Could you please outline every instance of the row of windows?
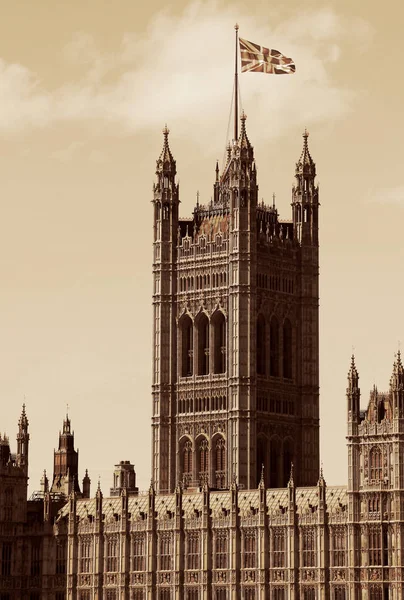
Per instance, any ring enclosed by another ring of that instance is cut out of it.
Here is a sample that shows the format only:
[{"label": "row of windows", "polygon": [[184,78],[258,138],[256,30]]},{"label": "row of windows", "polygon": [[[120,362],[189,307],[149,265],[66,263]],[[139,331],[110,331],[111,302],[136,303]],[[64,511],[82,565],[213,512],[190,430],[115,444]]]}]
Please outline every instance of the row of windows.
[{"label": "row of windows", "polygon": [[[376,527],[369,532],[369,566],[388,565],[388,548],[387,531]],[[317,566],[317,530],[310,528],[305,528],[301,534],[301,566],[309,568]],[[229,568],[229,536],[227,530],[220,530],[215,533],[213,563],[215,569],[224,569]],[[196,570],[201,568],[201,534],[198,530],[187,534],[186,539],[186,568]],[[332,567],[345,567],[347,563],[346,532],[342,529],[336,531],[332,536],[330,550]],[[257,536],[255,531],[245,531],[242,536],[242,568],[252,569],[257,567]],[[272,568],[284,568],[286,564],[286,556],[285,533],[280,529],[274,531],[271,537]],[[146,548],[144,535],[140,534],[134,536],[132,540],[131,559],[131,570],[136,571],[144,571],[146,567]],[[173,560],[173,538],[171,534],[161,534],[159,544],[159,556],[158,569],[170,571],[174,567]],[[92,571],[92,563],[93,543],[91,539],[84,539],[81,543],[79,549],[80,572],[87,573]],[[106,545],[106,571],[111,572],[118,571],[119,544],[117,538],[110,538]],[[8,560],[12,557],[10,552]]]},{"label": "row of windows", "polygon": [[[370,586],[369,595],[369,600],[385,600],[389,597],[388,592],[388,585],[383,589],[380,585]],[[230,600],[231,596],[231,591],[225,588],[218,587],[213,590],[213,600]],[[271,592],[270,600],[286,600],[287,596],[285,588],[280,586],[273,586]],[[331,600],[346,600],[347,594],[345,586],[333,586]],[[302,590],[302,600],[318,600],[317,591],[314,587],[304,586]],[[157,600],[174,600],[174,592],[168,588],[159,588],[156,595]],[[202,592],[197,588],[185,589],[185,600],[202,600]],[[242,600],[256,600],[258,596],[254,587],[246,587],[242,588]],[[142,589],[135,589],[130,592],[130,600],[146,600],[146,592]],[[105,593],[106,600],[117,600],[118,596],[116,590],[107,590]],[[91,592],[83,590],[79,592],[79,600],[91,600]],[[10,594],[0,594],[0,600],[10,600]],[[30,594],[30,600],[36,600],[36,595]]]},{"label": "row of windows", "polygon": [[270,290],[275,291],[292,294],[294,293],[294,281],[291,279],[283,277],[258,273],[257,276],[257,287]]},{"label": "row of windows", "polygon": [[[269,345],[267,338],[267,326],[265,316],[260,314],[257,320],[256,332],[257,348],[257,353],[256,357],[257,363],[257,375],[268,375],[274,377],[280,377],[282,367],[282,377],[290,380],[293,376],[293,333],[291,323],[289,319],[285,319],[281,328],[278,320],[275,315],[272,316],[269,325]],[[269,353],[269,361],[267,358]]]},{"label": "row of windows", "polygon": [[257,411],[274,413],[275,414],[294,415],[294,401],[289,399],[274,398],[274,397],[269,398],[264,396],[257,396]]},{"label": "row of windows", "polygon": [[211,396],[213,397],[195,398],[183,398],[178,400],[178,412],[181,413],[206,412],[222,410],[227,410],[227,400],[226,396]]},{"label": "row of windows", "polygon": [[203,290],[209,288],[215,288],[225,286],[227,285],[227,272],[219,272],[217,273],[193,276],[183,277],[179,277],[179,291],[182,292],[196,290]]},{"label": "row of windows", "polygon": [[225,373],[226,367],[226,322],[223,313],[217,311],[210,320],[205,313],[200,313],[193,323],[189,315],[184,315],[179,322],[179,342],[181,362],[180,371],[182,377],[188,377],[194,374],[199,375],[208,375],[211,371],[215,374]]}]

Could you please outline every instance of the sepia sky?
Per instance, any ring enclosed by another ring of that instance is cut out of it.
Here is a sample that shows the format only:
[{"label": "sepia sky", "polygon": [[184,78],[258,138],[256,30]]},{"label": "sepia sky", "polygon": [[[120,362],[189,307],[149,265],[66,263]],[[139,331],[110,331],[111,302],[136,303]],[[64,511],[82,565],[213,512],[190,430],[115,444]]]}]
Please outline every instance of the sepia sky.
[{"label": "sepia sky", "polygon": [[266,2],[136,2],[132,0],[0,1],[0,284],[0,430],[8,433],[14,452],[17,421],[25,398],[30,425],[30,492],[38,488],[43,468],[52,476],[53,452],[68,404],[79,452],[80,481],[88,467],[94,493],[99,475],[104,494],[112,484],[113,464],[124,459],[135,463],[140,488],[146,488],[150,481],[152,188],[156,161],[162,147],[162,128],[167,122],[180,182],[181,216],[190,216],[199,189],[202,204],[210,200],[216,159],[223,161],[233,83],[234,23],[239,22],[241,37],[280,51],[296,60],[296,74],[285,78],[249,72],[240,76],[242,104],[247,114],[247,130],[256,155],[260,199],[270,202],[275,191],[281,218],[288,220],[295,163],[301,153],[303,128],[310,130],[309,144],[320,182],[320,301],[321,449],[325,478],[329,484],[346,484],[346,376],[354,346],[364,406],[373,383],[386,390],[400,339],[404,345],[404,282],[403,83],[400,64],[404,51],[402,2],[350,1]]}]

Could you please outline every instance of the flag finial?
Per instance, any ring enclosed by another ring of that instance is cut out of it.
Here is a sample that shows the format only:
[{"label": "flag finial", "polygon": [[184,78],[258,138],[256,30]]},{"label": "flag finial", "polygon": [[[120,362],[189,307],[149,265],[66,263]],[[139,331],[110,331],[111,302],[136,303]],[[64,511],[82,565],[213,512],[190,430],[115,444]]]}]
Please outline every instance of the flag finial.
[{"label": "flag finial", "polygon": [[234,27],[234,28],[237,32],[239,30],[239,26],[237,22]]}]

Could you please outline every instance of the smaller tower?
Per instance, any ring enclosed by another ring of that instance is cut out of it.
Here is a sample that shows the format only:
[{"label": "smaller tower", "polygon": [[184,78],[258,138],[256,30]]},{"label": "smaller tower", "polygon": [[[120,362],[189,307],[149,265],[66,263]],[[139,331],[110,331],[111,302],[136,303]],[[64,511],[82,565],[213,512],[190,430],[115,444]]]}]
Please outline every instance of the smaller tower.
[{"label": "smaller tower", "polygon": [[21,415],[18,423],[17,446],[17,451],[16,462],[18,466],[24,468],[25,472],[28,473],[28,461],[29,441],[30,437],[28,431],[28,427],[29,423],[27,417],[25,408],[25,404],[23,404]]},{"label": "smaller tower", "polygon": [[169,131],[166,125],[163,131],[164,140],[162,151],[156,165],[156,181],[153,187],[154,230],[153,285],[154,289],[153,300],[153,341],[153,443],[153,476],[158,490],[172,492],[175,486],[175,438],[174,425],[175,417],[174,384],[176,377],[176,315],[174,301],[177,289],[177,245],[179,221],[179,185],[176,181],[176,163],[171,152],[168,141]]},{"label": "smaller tower", "polygon": [[294,228],[296,232],[297,238],[301,244],[318,247],[318,219],[319,197],[319,188],[315,185],[316,170],[316,166],[310,154],[308,146],[308,140],[309,134],[306,129],[303,134],[304,143],[302,152],[299,160],[296,165],[295,177],[296,183],[292,191],[292,208]]},{"label": "smaller tower", "polygon": [[114,484],[112,488],[110,488],[110,496],[117,496],[121,495],[121,491],[125,489],[128,494],[135,494],[138,492],[138,488],[136,486],[136,474],[134,469],[134,465],[129,462],[131,461],[121,461],[119,464],[115,465],[114,476]]},{"label": "smaller tower", "polygon": [[83,498],[90,498],[90,492],[91,480],[88,475],[88,471],[86,468],[85,475],[82,482],[83,488]]},{"label": "smaller tower", "polygon": [[54,468],[53,481],[50,492],[62,494],[67,497],[72,491],[81,496],[81,493],[78,482],[78,452],[74,448],[74,434],[71,430],[71,422],[67,413],[63,424],[63,430],[59,434],[59,445],[58,450],[54,451]]},{"label": "smaller tower", "polygon": [[404,419],[404,370],[401,358],[400,350],[398,350],[396,358],[393,365],[393,370],[390,382],[390,390],[392,401],[393,413],[393,417],[395,420],[399,420],[400,426],[400,432],[402,429],[402,423]]},{"label": "smaller tower", "polygon": [[350,368],[348,374],[347,400],[348,422],[348,435],[357,435],[357,427],[360,421],[360,399],[359,376],[356,368],[354,355],[352,355]]}]

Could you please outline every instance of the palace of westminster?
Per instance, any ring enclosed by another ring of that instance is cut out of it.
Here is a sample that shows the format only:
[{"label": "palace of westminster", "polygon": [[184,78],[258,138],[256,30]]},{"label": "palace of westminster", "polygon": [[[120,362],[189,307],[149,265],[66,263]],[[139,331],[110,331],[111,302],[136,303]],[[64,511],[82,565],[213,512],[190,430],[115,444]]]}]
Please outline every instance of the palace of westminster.
[{"label": "palace of westminster", "polygon": [[221,173],[217,164],[212,199],[208,205],[197,204],[191,218],[179,217],[179,187],[166,127],[153,190],[153,225],[152,481],[148,492],[139,492],[133,465],[127,460],[116,465],[108,498],[99,487],[92,496],[87,471],[80,487],[77,455],[69,416],[65,418],[55,454],[53,479],[42,478],[40,490],[27,500],[29,425],[24,405],[18,424],[16,452],[12,452],[7,436],[0,437],[0,600],[382,600],[403,598],[404,562],[404,371],[400,353],[396,356],[387,393],[373,389],[366,410],[361,409],[358,373],[352,356],[347,387],[348,485],[328,487],[319,466],[319,201],[315,164],[309,152],[307,131],[303,136],[303,149],[296,165],[291,220],[280,220],[275,206],[259,202],[256,165],[243,114],[239,133],[228,147],[226,163]]}]

